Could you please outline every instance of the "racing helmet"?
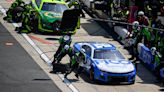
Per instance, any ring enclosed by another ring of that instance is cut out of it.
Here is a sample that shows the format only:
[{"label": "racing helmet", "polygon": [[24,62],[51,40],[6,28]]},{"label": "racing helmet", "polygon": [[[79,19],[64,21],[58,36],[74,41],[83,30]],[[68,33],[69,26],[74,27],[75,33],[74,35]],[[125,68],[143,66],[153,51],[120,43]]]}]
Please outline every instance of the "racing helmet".
[{"label": "racing helmet", "polygon": [[156,47],[152,47],[150,51],[151,51],[152,55],[155,55],[156,49]]},{"label": "racing helmet", "polygon": [[139,25],[139,22],[138,21],[134,21],[132,24],[133,26],[132,27],[133,29],[137,29]]},{"label": "racing helmet", "polygon": [[85,49],[82,48],[80,51],[82,54],[85,54]]},{"label": "racing helmet", "polygon": [[144,14],[144,12],[143,11],[139,11],[138,14],[139,16],[143,16]]},{"label": "racing helmet", "polygon": [[70,46],[69,45],[65,45],[64,48],[66,50],[68,50]]},{"label": "racing helmet", "polygon": [[72,38],[70,36],[66,35],[62,37],[64,38],[63,39],[65,42],[70,40]]},{"label": "racing helmet", "polygon": [[28,11],[30,10],[31,6],[27,4],[26,6],[25,4],[25,10]]},{"label": "racing helmet", "polygon": [[159,31],[158,34],[160,37],[163,37],[164,35],[163,31]]}]

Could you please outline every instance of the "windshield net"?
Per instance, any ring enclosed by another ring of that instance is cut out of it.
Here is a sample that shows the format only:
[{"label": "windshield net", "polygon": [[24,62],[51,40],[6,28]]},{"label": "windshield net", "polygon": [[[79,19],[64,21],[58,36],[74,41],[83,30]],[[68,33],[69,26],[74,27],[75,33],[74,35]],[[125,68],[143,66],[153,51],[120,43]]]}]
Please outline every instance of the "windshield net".
[{"label": "windshield net", "polygon": [[68,9],[66,5],[62,4],[50,3],[44,3],[42,9],[42,10],[47,11],[52,11],[58,13],[62,13],[67,9]]},{"label": "windshield net", "polygon": [[96,59],[105,59],[116,60],[125,59],[121,53],[117,50],[95,50],[94,53],[93,58]]}]

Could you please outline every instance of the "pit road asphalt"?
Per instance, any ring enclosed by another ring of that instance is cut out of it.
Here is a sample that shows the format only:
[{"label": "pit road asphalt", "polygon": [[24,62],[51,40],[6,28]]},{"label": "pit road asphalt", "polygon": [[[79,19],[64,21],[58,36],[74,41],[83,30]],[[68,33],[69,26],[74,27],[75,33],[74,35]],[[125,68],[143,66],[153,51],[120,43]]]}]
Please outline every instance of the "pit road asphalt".
[{"label": "pit road asphalt", "polygon": [[61,91],[52,81],[45,73],[34,61],[31,57],[24,49],[13,37],[3,26],[4,25],[0,24],[0,92],[61,92]]}]

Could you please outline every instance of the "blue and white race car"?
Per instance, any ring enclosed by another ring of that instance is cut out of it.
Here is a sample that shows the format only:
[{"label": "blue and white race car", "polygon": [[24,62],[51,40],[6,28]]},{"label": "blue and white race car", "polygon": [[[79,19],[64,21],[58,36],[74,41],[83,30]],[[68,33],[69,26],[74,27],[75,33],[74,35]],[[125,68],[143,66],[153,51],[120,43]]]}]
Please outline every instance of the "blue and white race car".
[{"label": "blue and white race car", "polygon": [[86,52],[84,53],[85,59],[83,63],[84,70],[88,73],[91,80],[98,80],[100,81],[112,83],[112,81],[115,82],[115,81],[120,82],[127,82],[131,84],[134,84],[135,82],[136,70],[134,66],[131,62],[131,61],[126,60],[122,54],[117,50],[115,46],[109,43],[95,42],[78,42],[73,45],[75,52],[80,52],[82,48]]}]

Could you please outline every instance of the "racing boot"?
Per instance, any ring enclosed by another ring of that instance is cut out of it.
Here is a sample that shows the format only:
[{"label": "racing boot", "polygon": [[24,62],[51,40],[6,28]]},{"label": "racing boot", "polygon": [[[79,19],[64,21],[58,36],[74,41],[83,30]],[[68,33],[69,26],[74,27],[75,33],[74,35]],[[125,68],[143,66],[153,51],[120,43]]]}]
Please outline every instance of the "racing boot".
[{"label": "racing boot", "polygon": [[130,59],[129,57],[129,60],[134,60],[135,58],[135,56],[133,54]]},{"label": "racing boot", "polygon": [[57,62],[58,62],[57,58],[54,58],[53,62],[52,60],[52,65],[53,65]]},{"label": "racing boot", "polygon": [[29,33],[27,30],[23,29],[21,30],[19,30],[18,33]]},{"label": "racing boot", "polygon": [[15,30],[17,33],[20,29],[20,27],[16,27]]},{"label": "racing boot", "polygon": [[66,71],[65,76],[64,74],[64,78],[67,78],[68,74],[70,74],[70,71]]},{"label": "racing boot", "polygon": [[9,17],[7,16],[2,19],[8,22],[11,23],[12,23],[12,19]]},{"label": "racing boot", "polygon": [[5,20],[5,22],[8,18],[8,16],[5,16],[4,18],[3,16],[3,20]]},{"label": "racing boot", "polygon": [[80,79],[79,78],[79,77],[78,73],[75,74],[76,78]]}]

